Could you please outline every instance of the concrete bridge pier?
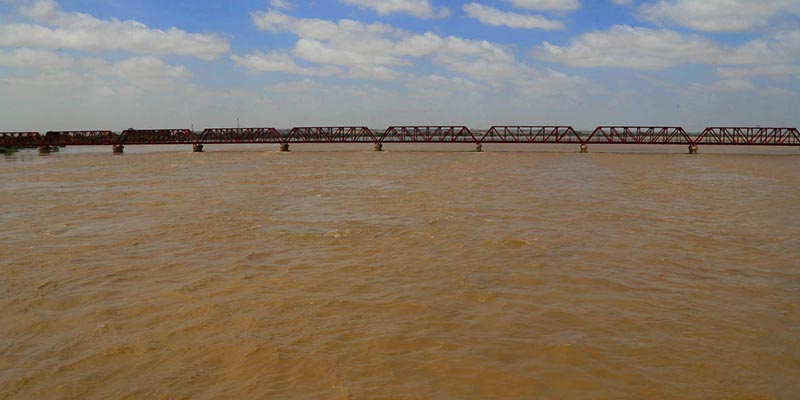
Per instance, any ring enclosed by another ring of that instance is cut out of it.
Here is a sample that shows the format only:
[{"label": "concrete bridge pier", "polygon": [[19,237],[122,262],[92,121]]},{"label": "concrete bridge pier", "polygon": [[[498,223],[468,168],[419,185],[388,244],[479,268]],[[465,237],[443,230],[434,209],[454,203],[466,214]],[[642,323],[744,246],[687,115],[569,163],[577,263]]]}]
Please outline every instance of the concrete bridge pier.
[{"label": "concrete bridge pier", "polygon": [[480,153],[481,151],[482,153],[482,145],[481,143],[477,143],[476,145],[476,149],[475,151]]},{"label": "concrete bridge pier", "polygon": [[193,152],[197,153],[201,153],[204,152],[204,145],[202,144],[193,144],[192,147]]},{"label": "concrete bridge pier", "polygon": [[124,152],[124,145],[120,144],[114,144],[116,145],[112,145],[112,150],[114,154],[123,154]]},{"label": "concrete bridge pier", "polygon": [[290,144],[285,142],[280,144],[280,151],[283,152],[289,152],[290,150],[289,145]]},{"label": "concrete bridge pier", "polygon": [[382,143],[378,143],[380,142],[376,143],[375,142],[374,148],[376,152],[382,152],[383,150],[383,148]]},{"label": "concrete bridge pier", "polygon": [[699,152],[699,146],[695,144],[691,144],[690,146],[689,144],[689,154],[698,154]]},{"label": "concrete bridge pier", "polygon": [[587,154],[588,152],[588,145],[586,144],[581,144],[580,149],[580,153],[583,154]]},{"label": "concrete bridge pier", "polygon": [[38,153],[41,154],[50,154],[51,152],[51,147],[48,145],[44,146],[42,146],[38,147]]}]

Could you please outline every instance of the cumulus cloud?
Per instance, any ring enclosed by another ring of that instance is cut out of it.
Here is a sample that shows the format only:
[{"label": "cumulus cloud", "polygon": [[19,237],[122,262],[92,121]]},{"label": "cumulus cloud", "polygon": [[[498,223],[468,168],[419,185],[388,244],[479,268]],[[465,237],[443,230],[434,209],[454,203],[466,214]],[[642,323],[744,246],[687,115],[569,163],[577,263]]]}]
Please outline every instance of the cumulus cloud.
[{"label": "cumulus cloud", "polygon": [[659,23],[670,23],[701,31],[718,32],[746,31],[755,27],[765,25],[779,15],[800,15],[800,3],[796,0],[660,0],[650,3],[642,4],[638,10],[637,15],[644,20]]},{"label": "cumulus cloud", "polygon": [[460,77],[446,77],[435,74],[414,78],[406,82],[407,87],[418,90],[433,91],[437,93],[447,93],[453,90],[474,89],[479,87],[477,84],[467,79]]},{"label": "cumulus cloud", "polygon": [[35,69],[42,69],[65,68],[69,67],[74,63],[74,59],[68,55],[63,55],[52,51],[42,50],[34,50],[23,48],[19,48],[7,52],[0,49],[0,67]]},{"label": "cumulus cloud", "polygon": [[578,10],[581,6],[580,0],[510,0],[513,5],[520,8],[532,10],[543,11],[570,12]]},{"label": "cumulus cloud", "polygon": [[[254,24],[262,30],[277,32],[290,32],[299,37],[294,48],[280,56],[280,68],[273,63],[278,57],[272,53],[269,63],[255,62],[264,59],[264,54],[256,52],[241,56],[234,56],[234,61],[255,71],[269,72],[273,71],[307,73],[308,69],[298,69],[295,62],[288,54],[302,61],[322,66],[318,68],[342,67],[338,76],[353,78],[388,80],[404,76],[397,68],[413,65],[418,57],[429,57],[433,63],[453,69],[456,63],[465,63],[480,60],[499,69],[501,65],[512,65],[516,63],[513,53],[505,47],[486,41],[465,39],[454,36],[441,36],[429,32],[422,34],[410,33],[382,23],[366,23],[347,19],[336,21],[293,17],[276,10],[252,14]],[[481,72],[480,76],[486,76],[486,72]]]},{"label": "cumulus cloud", "polygon": [[288,0],[270,0],[270,6],[277,9],[289,10],[294,8],[294,4],[292,3]]},{"label": "cumulus cloud", "polygon": [[448,16],[450,12],[447,8],[443,7],[436,8],[432,5],[430,0],[340,0],[342,3],[361,7],[371,9],[381,15],[385,15],[393,13],[406,13],[423,18],[443,18]]},{"label": "cumulus cloud", "polygon": [[608,30],[590,32],[574,38],[568,46],[558,46],[545,42],[534,50],[533,56],[541,60],[558,62],[575,67],[615,67],[649,69],[653,70],[670,68],[681,64],[753,64],[769,58],[772,62],[790,60],[800,52],[800,34],[793,32],[778,33],[767,40],[754,40],[735,47],[723,46],[707,38],[696,35],[687,35],[667,29],[654,29],[617,25]]},{"label": "cumulus cloud", "polygon": [[334,67],[312,68],[307,68],[298,66],[290,55],[273,51],[265,53],[265,52],[256,51],[243,56],[232,55],[232,59],[240,66],[246,67],[251,73],[264,72],[281,72],[301,75],[320,76],[328,76],[337,74],[341,72],[338,68]]},{"label": "cumulus cloud", "polygon": [[0,45],[55,49],[71,49],[98,52],[114,51],[156,55],[174,54],[211,60],[229,51],[229,43],[218,35],[194,33],[189,33],[174,27],[164,30],[151,28],[137,21],[112,19],[105,20],[83,13],[63,11],[55,0],[38,0],[20,8],[20,13],[37,21],[42,24],[18,23],[0,25]]},{"label": "cumulus cloud", "polygon": [[548,19],[539,15],[530,15],[511,12],[505,12],[493,7],[477,3],[470,3],[463,6],[463,9],[469,17],[476,19],[485,24],[493,26],[506,26],[512,28],[532,29],[553,30],[558,30],[566,28],[561,22]]},{"label": "cumulus cloud", "polygon": [[763,78],[777,80],[800,79],[800,65],[782,64],[768,64],[743,67],[720,67],[716,69],[716,75],[724,79],[740,79]]},{"label": "cumulus cloud", "polygon": [[150,83],[162,81],[182,81],[190,79],[192,74],[186,67],[170,65],[155,57],[150,55],[146,56],[128,58],[115,63],[99,62],[93,65],[97,74],[106,74],[133,82],[145,82]]}]

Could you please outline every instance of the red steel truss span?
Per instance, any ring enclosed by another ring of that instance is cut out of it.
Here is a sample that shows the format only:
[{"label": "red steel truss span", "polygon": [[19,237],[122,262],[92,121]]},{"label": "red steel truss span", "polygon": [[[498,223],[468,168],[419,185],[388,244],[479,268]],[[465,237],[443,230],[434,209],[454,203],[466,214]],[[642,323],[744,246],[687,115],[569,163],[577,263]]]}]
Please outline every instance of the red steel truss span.
[{"label": "red steel truss span", "polygon": [[689,134],[683,127],[651,126],[600,126],[590,132],[580,132],[569,126],[525,125],[494,126],[478,135],[466,126],[391,126],[378,135],[366,126],[338,126],[296,127],[289,130],[280,130],[273,128],[210,128],[198,133],[185,129],[150,129],[144,130],[130,129],[117,133],[107,130],[73,131],[50,131],[43,135],[37,132],[0,132],[0,147],[18,147],[87,146],[110,145],[120,152],[125,145],[193,144],[195,151],[202,151],[203,144],[280,144],[282,150],[288,150],[290,143],[374,143],[376,150],[381,150],[383,143],[475,143],[479,151],[484,143],[535,144],[580,144],[583,151],[591,144],[689,145],[690,152],[696,152],[699,145],[795,146],[800,146],[800,134],[796,128],[758,127],[708,127],[698,134]]},{"label": "red steel truss span", "polygon": [[483,136],[480,140],[481,143],[535,143],[544,144],[549,143],[580,144],[584,142],[578,133],[570,126],[492,126]]}]

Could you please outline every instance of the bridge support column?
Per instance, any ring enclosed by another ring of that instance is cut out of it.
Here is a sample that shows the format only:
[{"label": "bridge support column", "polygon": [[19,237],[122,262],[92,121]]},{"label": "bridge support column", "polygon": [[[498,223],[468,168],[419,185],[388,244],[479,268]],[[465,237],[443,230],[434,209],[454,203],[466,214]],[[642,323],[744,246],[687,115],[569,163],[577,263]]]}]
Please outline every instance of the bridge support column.
[{"label": "bridge support column", "polygon": [[589,153],[588,152],[588,145],[586,144],[581,144],[580,149],[580,153],[585,154]]},{"label": "bridge support column", "polygon": [[202,144],[193,144],[192,147],[193,152],[198,153],[204,152],[204,145]]},{"label": "bridge support column", "polygon": [[51,147],[49,146],[42,146],[38,147],[38,153],[41,154],[50,154],[51,152]]},{"label": "bridge support column", "polygon": [[481,143],[477,143],[476,146],[476,150],[474,151],[478,152],[482,152],[482,145]]},{"label": "bridge support column", "polygon": [[289,143],[285,143],[285,142],[280,144],[280,151],[283,152],[288,152],[290,151],[289,147]]},{"label": "bridge support column", "polygon": [[376,152],[382,152],[383,150],[383,148],[382,143],[375,143],[374,148]]},{"label": "bridge support column", "polygon": [[117,145],[112,145],[112,150],[114,154],[123,154],[124,152],[124,145],[120,144],[115,144]]},{"label": "bridge support column", "polygon": [[699,146],[695,144],[691,144],[693,145],[689,145],[689,154],[698,154],[699,152]]}]

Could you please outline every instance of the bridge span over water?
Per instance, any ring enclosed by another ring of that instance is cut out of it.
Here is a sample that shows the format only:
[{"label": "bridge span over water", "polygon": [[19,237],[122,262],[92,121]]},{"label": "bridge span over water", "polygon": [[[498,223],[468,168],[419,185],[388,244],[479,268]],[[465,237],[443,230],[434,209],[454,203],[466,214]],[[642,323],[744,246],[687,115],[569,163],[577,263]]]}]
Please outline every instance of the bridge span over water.
[{"label": "bridge span over water", "polygon": [[125,145],[168,145],[183,144],[192,145],[193,151],[202,152],[206,144],[278,144],[282,151],[289,151],[290,145],[296,143],[373,143],[376,151],[382,151],[384,143],[470,143],[475,145],[477,151],[482,151],[483,144],[578,144],[582,153],[588,152],[588,145],[687,145],[691,154],[697,153],[700,145],[763,146],[800,146],[800,134],[796,128],[776,127],[709,127],[698,133],[688,133],[683,127],[653,126],[600,126],[592,131],[576,131],[572,126],[494,126],[487,130],[472,130],[466,126],[392,126],[379,133],[365,126],[332,126],[298,127],[282,130],[274,128],[210,128],[198,133],[188,129],[130,129],[120,132],[105,130],[77,131],[50,131],[44,134],[37,132],[0,132],[0,148],[38,147],[41,153],[48,153],[52,148],[72,146],[110,146],[115,153],[123,153]]}]

